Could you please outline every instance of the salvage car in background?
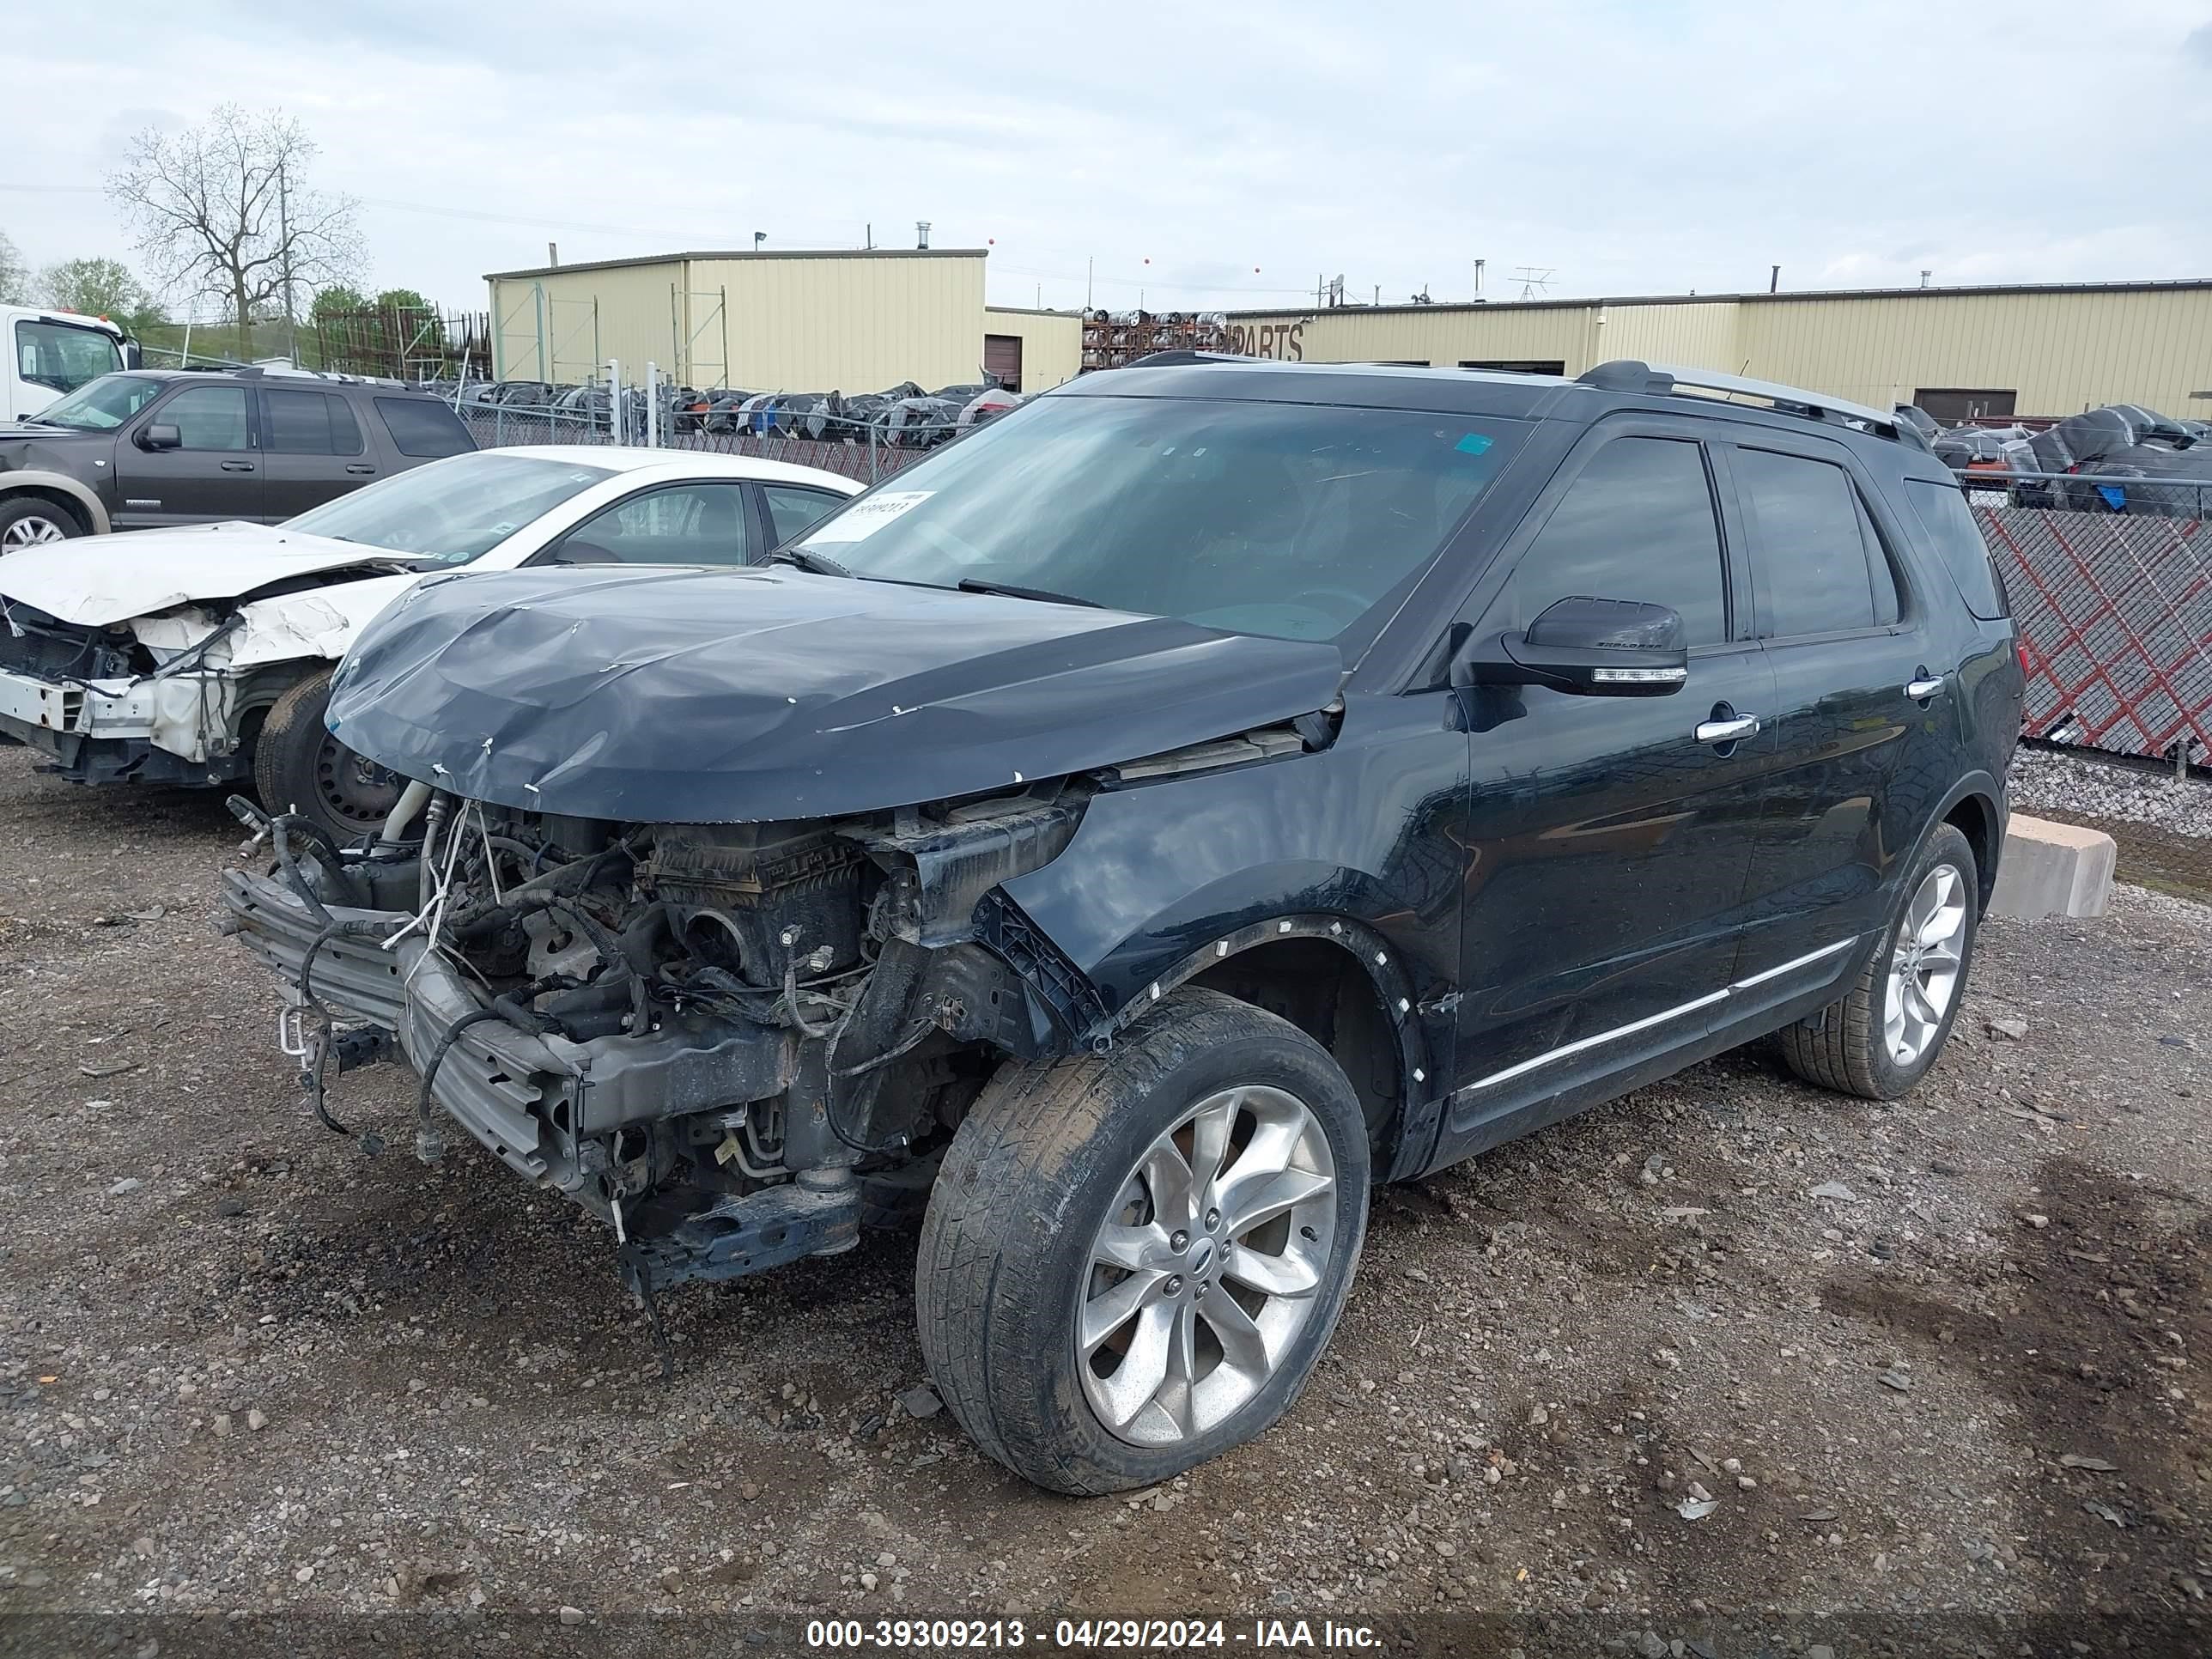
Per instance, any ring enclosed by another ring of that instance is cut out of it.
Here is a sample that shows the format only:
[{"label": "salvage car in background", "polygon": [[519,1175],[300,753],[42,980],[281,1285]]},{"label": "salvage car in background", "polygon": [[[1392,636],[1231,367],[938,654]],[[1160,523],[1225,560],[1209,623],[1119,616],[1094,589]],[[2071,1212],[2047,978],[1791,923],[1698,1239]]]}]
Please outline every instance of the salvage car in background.
[{"label": "salvage car in background", "polygon": [[475,448],[473,439],[442,399],[390,383],[257,368],[230,370],[142,370],[103,375],[52,403],[28,422],[0,431],[0,554],[93,533],[241,520],[275,524],[390,475]]},{"label": "salvage car in background", "polygon": [[[1046,1486],[1085,1492],[1153,1484],[1262,1431],[1292,1404],[1329,1339],[1359,1260],[1370,1181],[1414,1178],[1770,1031],[1802,1077],[1869,1098],[1900,1096],[1932,1065],[1955,1016],[2000,849],[2023,673],[1990,558],[1952,476],[1888,416],[1790,388],[1616,362],[1571,383],[1547,377],[1199,359],[1085,377],[915,464],[777,554],[793,568],[719,572],[528,570],[419,585],[378,617],[339,670],[328,707],[337,736],[411,781],[374,848],[225,876],[226,922],[287,984],[289,1042],[311,1075],[401,1055],[417,1071],[417,1155],[436,1160],[456,1125],[520,1176],[606,1221],[622,1274],[642,1295],[851,1249],[864,1219],[928,1205],[915,1279],[921,1348],[948,1407],[988,1454]],[[1675,393],[1684,381],[1766,405]]]},{"label": "salvage car in background", "polygon": [[296,809],[325,835],[349,841],[377,826],[399,797],[400,780],[351,753],[324,728],[331,667],[376,611],[428,573],[553,563],[742,564],[761,558],[860,488],[837,475],[763,459],[582,445],[514,448],[455,456],[386,480],[271,528],[240,522],[27,549],[0,562],[0,734],[40,749],[62,776],[86,784],[135,781],[228,786],[247,780],[271,810]]}]

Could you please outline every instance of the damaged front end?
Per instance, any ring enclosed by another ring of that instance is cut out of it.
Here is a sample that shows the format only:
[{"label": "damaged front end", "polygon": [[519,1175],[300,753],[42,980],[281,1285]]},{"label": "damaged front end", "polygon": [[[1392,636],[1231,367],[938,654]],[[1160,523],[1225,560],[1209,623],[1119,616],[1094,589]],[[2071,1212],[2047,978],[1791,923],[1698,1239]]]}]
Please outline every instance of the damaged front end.
[{"label": "damaged front end", "polygon": [[0,735],[42,751],[52,770],[76,782],[100,783],[121,781],[217,784],[245,775],[251,760],[239,738],[239,713],[244,685],[229,657],[239,615],[191,606],[159,617],[99,625],[64,621],[16,602],[0,618]]},{"label": "damaged front end", "polygon": [[860,1223],[920,1212],[942,1146],[999,1062],[1072,1046],[1066,1012],[977,939],[980,897],[1060,852],[1080,819],[1088,788],[1067,782],[975,800],[828,821],[678,826],[543,816],[414,787],[379,841],[352,853],[292,837],[276,876],[226,875],[226,924],[289,988],[284,1036],[318,1095],[327,1075],[378,1060],[403,1057],[420,1076],[416,1149],[434,1162],[455,1122],[520,1176],[567,1195],[611,1224],[634,1289],[744,1274],[854,1245]]}]

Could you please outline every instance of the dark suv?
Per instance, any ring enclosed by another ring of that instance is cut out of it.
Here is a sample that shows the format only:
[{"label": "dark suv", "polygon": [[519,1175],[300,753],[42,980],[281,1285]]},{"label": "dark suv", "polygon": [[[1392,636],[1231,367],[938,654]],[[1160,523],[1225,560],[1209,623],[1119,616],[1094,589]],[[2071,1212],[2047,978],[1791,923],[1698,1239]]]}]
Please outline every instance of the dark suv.
[{"label": "dark suv", "polygon": [[899,473],[751,572],[526,570],[419,584],[361,635],[328,705],[342,741],[416,782],[374,842],[341,851],[280,817],[276,874],[227,878],[228,922],[290,986],[289,1040],[312,1085],[366,1059],[402,1056],[422,1074],[416,1150],[436,1158],[455,1123],[523,1177],[561,1191],[610,1224],[626,1280],[642,1294],[851,1248],[861,1224],[927,1209],[916,1275],[921,1345],[945,1401],[988,1453],[1044,1486],[1087,1492],[1152,1483],[1265,1429],[1295,1398],[1335,1324],[1359,1256],[1371,1182],[1416,1177],[1769,1032],[1799,1074],[1870,1098],[1900,1095],[1932,1064],[1954,1020],[2001,848],[2024,677],[1996,574],[1953,477],[1892,416],[1791,389],[1609,362],[1578,380],[1181,357],[1076,380]]},{"label": "dark suv", "polygon": [[81,386],[27,421],[0,428],[0,551],[90,533],[239,520],[275,524],[370,482],[429,460],[476,447],[465,428],[439,398],[393,385],[289,371],[141,370],[107,374]]}]

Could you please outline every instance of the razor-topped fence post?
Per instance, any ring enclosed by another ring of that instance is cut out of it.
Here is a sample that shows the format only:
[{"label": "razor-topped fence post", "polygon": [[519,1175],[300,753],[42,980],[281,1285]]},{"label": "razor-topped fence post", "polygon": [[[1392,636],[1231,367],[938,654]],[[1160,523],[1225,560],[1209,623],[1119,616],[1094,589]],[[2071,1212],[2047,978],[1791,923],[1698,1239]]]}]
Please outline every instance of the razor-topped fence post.
[{"label": "razor-topped fence post", "polygon": [[644,389],[644,444],[647,448],[659,447],[657,365],[649,359],[645,368]]},{"label": "razor-topped fence post", "polygon": [[608,424],[608,442],[618,446],[623,441],[623,389],[619,362],[610,358],[606,365],[607,381],[609,396]]}]

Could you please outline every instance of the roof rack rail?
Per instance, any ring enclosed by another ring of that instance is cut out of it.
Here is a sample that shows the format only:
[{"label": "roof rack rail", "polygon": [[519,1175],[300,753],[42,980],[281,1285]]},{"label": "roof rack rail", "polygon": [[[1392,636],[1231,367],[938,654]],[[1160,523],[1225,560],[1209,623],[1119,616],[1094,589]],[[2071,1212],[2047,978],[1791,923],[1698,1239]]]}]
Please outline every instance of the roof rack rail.
[{"label": "roof rack rail", "polygon": [[1153,352],[1131,361],[1126,367],[1160,367],[1224,363],[1236,363],[1264,361],[1241,354],[1180,348]]},{"label": "roof rack rail", "polygon": [[1578,377],[1578,382],[1605,390],[1668,396],[1682,390],[1757,399],[1777,411],[1816,421],[1863,428],[1876,435],[1926,448],[1926,441],[1918,430],[1890,413],[1802,388],[1698,368],[1647,364],[1637,360],[1616,360],[1599,364]]}]

